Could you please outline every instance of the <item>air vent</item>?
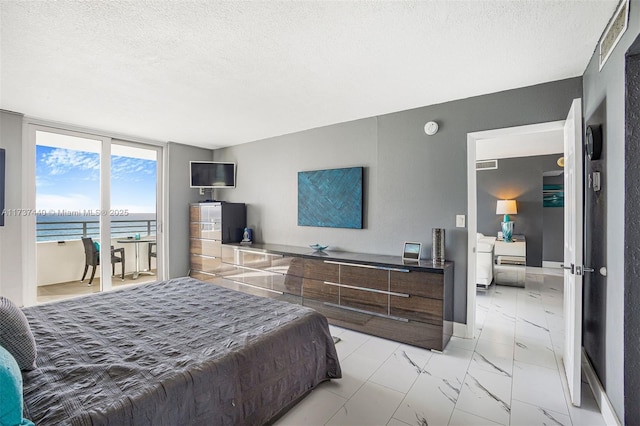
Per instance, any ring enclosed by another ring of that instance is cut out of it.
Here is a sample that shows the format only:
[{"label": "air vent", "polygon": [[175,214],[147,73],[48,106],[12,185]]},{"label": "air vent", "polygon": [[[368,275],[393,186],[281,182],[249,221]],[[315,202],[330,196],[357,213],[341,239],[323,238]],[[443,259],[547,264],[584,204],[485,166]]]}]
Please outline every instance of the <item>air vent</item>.
[{"label": "air vent", "polygon": [[498,169],[498,160],[479,160],[481,161],[476,161],[476,170],[493,170]]},{"label": "air vent", "polygon": [[601,70],[612,52],[626,30],[628,25],[629,5],[629,0],[623,0],[618,7],[615,12],[601,38],[599,44],[599,70]]}]

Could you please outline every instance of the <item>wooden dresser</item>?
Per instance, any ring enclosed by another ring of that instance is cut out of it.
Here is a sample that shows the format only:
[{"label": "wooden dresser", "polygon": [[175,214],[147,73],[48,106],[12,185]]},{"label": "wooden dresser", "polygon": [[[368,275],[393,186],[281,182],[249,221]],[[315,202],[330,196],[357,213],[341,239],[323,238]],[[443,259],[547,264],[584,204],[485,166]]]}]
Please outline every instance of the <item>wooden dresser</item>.
[{"label": "wooden dresser", "polygon": [[221,244],[222,264],[216,271],[217,278],[206,274],[192,276],[226,287],[258,295],[302,304],[313,308],[324,314],[332,324],[428,349],[443,350],[453,333],[453,262],[435,264],[429,260],[405,264],[400,257],[344,252],[331,252],[319,253],[307,248],[267,244],[255,244],[248,246],[237,244]]},{"label": "wooden dresser", "polygon": [[199,278],[218,276],[223,265],[221,248],[223,243],[241,242],[243,231],[246,225],[246,209],[245,204],[241,203],[211,202],[209,203],[195,203],[190,205],[190,264],[191,276]]}]

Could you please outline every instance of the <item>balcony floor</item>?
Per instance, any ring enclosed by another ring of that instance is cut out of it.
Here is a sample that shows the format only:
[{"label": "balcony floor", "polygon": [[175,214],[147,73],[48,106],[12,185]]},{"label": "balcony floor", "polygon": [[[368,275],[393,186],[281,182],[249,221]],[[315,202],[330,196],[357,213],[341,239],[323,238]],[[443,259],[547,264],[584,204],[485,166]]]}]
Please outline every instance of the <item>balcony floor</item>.
[{"label": "balcony floor", "polygon": [[[37,296],[37,303],[42,303],[65,299],[100,292],[100,277],[95,277],[91,286],[88,286],[88,277],[84,282],[76,281],[47,285],[38,287]],[[155,281],[157,280],[156,271],[152,270],[153,275],[140,275],[135,281],[131,275],[125,275],[124,281],[117,275],[112,278],[112,288],[114,290]]]}]

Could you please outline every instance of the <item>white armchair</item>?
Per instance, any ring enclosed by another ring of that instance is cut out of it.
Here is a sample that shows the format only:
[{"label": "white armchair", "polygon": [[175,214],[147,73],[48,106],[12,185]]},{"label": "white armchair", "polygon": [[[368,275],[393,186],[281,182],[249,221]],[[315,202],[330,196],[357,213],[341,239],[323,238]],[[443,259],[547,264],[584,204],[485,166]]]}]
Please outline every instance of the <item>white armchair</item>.
[{"label": "white armchair", "polygon": [[478,233],[477,236],[476,261],[476,279],[477,285],[482,285],[486,288],[490,285],[493,279],[493,271],[494,245],[497,237],[488,236]]}]

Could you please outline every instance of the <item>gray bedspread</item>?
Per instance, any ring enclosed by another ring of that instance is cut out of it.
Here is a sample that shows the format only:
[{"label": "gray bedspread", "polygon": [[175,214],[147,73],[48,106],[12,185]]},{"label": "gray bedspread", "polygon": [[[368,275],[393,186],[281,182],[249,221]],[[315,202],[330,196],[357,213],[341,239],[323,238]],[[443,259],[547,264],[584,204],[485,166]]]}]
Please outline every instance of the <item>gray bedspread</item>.
[{"label": "gray bedspread", "polygon": [[265,424],[323,380],[342,377],[339,362],[326,319],[315,311],[301,306],[245,294],[188,278],[180,278],[23,309],[36,336],[38,369],[24,373],[25,415],[39,425],[254,425]]}]

